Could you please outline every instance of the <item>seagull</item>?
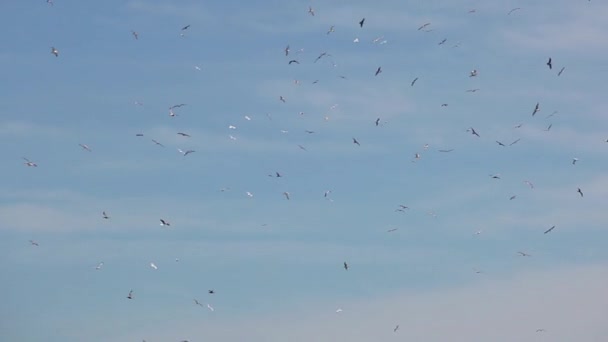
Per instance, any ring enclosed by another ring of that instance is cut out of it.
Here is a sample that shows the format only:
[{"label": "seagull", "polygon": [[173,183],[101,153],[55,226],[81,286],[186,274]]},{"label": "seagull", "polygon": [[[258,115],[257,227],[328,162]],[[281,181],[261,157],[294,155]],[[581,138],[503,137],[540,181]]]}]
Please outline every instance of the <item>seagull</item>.
[{"label": "seagull", "polygon": [[209,289],[211,290],[208,290],[209,295],[210,294],[214,294],[215,293],[213,289]]},{"label": "seagull", "polygon": [[432,23],[428,22],[430,23],[426,23],[421,26],[417,29],[419,31],[430,25]]},{"label": "seagull", "polygon": [[99,270],[103,267],[104,263],[105,262],[101,262],[94,268],[97,270]]},{"label": "seagull", "polygon": [[531,255],[527,253],[519,251],[518,254],[524,257],[530,257]]},{"label": "seagull", "polygon": [[57,58],[59,54],[59,52],[55,47],[51,47],[51,53],[55,55]]},{"label": "seagull", "polygon": [[478,72],[476,69],[473,69],[470,73],[469,77],[473,77],[477,76]]},{"label": "seagull", "polygon": [[344,269],[347,270],[348,270],[349,267],[347,263],[345,261],[343,264]]},{"label": "seagull", "polygon": [[521,128],[523,125],[523,123],[521,123],[515,126],[513,127],[516,128]]},{"label": "seagull", "polygon": [[88,145],[84,144],[79,144],[79,146],[83,148],[85,150],[89,152],[93,152],[92,151],[89,147]]},{"label": "seagull", "polygon": [[299,61],[298,61],[294,59],[295,60],[291,60],[287,63],[290,65],[293,63],[300,64]]},{"label": "seagull", "polygon": [[478,88],[474,88],[476,89],[469,89],[465,91],[467,92],[471,92],[473,93],[479,91],[477,90],[481,90]]},{"label": "seagull", "polygon": [[252,198],[253,196],[253,194],[251,192],[247,191],[246,194],[248,197]]},{"label": "seagull", "polygon": [[306,130],[305,129],[305,133],[312,134],[316,133],[314,132],[316,131]]},{"label": "seagull", "polygon": [[191,25],[189,24],[187,25],[180,29],[183,31],[188,29]]},{"label": "seagull", "polygon": [[500,176],[500,174],[494,174],[496,175],[491,175],[490,174],[491,178],[496,179],[501,179]]},{"label": "seagull", "polygon": [[551,56],[546,64],[549,68],[550,69],[552,69],[552,59]]},{"label": "seagull", "polygon": [[415,86],[414,85],[418,79],[418,77],[417,77],[411,82],[411,86]]},{"label": "seagull", "polygon": [[377,118],[375,122],[375,125],[378,126],[380,121],[380,118]]},{"label": "seagull", "polygon": [[515,11],[518,10],[522,9],[518,7],[516,8],[514,8],[510,10],[507,14],[508,15],[509,15]]},{"label": "seagull", "polygon": [[145,135],[142,133],[137,133],[136,136],[138,137],[142,137]]},{"label": "seagull", "polygon": [[398,230],[398,228],[394,228],[387,230],[387,232],[393,232]]},{"label": "seagull", "polygon": [[129,299],[133,299],[133,290],[130,290],[128,295],[127,298]]},{"label": "seagull", "polygon": [[334,27],[334,26],[333,24],[327,32],[328,35],[333,32],[335,32]]},{"label": "seagull", "polygon": [[298,145],[299,148],[305,151],[307,151],[307,150],[304,146],[300,145]]},{"label": "seagull", "polygon": [[285,98],[282,96],[280,96],[279,99],[281,101],[284,103],[286,102]]},{"label": "seagull", "polygon": [[155,270],[159,269],[158,268],[152,261],[150,264],[150,267],[154,269]]},{"label": "seagull", "polygon": [[505,147],[506,145],[499,141],[496,141],[497,144],[501,146]]},{"label": "seagull", "polygon": [[510,197],[509,200],[512,200],[516,198],[518,196],[514,195]]},{"label": "seagull", "polygon": [[202,303],[201,303],[196,299],[194,299],[195,304],[201,306],[202,307],[203,306]]},{"label": "seagull", "polygon": [[437,151],[441,152],[446,153],[453,151],[455,149],[441,149]]},{"label": "seagull", "polygon": [[378,67],[375,73],[375,77],[376,76],[382,72],[382,68],[380,67]]},{"label": "seagull", "polygon": [[582,190],[579,188],[578,187],[577,192],[581,195],[579,196],[584,197]]},{"label": "seagull", "polygon": [[552,124],[548,124],[550,125],[543,131],[550,131],[550,130],[552,126]]},{"label": "seagull", "polygon": [[183,103],[175,105],[169,107],[170,110],[175,108],[179,108],[187,105]]},{"label": "seagull", "polygon": [[289,56],[288,55],[290,51],[290,47],[291,46],[287,45],[284,50],[285,54],[285,56]]},{"label": "seagull", "polygon": [[214,308],[209,304],[207,304],[207,308],[211,311],[213,312],[214,310]]},{"label": "seagull", "polygon": [[330,55],[326,52],[322,52],[316,59],[314,62],[315,63],[323,57],[328,56],[332,56]]},{"label": "seagull", "polygon": [[197,151],[191,150],[184,151],[178,148],[178,151],[182,154],[183,154],[184,157],[191,153],[195,152]]},{"label": "seagull", "polygon": [[532,182],[525,180],[524,183],[528,185],[531,189],[534,189],[534,186]]},{"label": "seagull", "polygon": [[556,75],[561,76],[562,72],[564,71],[565,67],[562,67],[558,73],[558,74]]},{"label": "seagull", "polygon": [[472,135],[476,135],[477,137],[481,137],[480,136],[475,130],[473,127],[471,127],[466,131],[470,131]]},{"label": "seagull", "polygon": [[353,139],[353,143],[358,145],[359,147],[360,145],[360,143],[356,140],[358,139],[352,138]]},{"label": "seagull", "polygon": [[138,33],[135,31],[131,31],[132,34],[137,41],[138,39]]},{"label": "seagull", "polygon": [[102,214],[103,219],[107,219],[111,218],[105,213],[107,212],[103,211]]},{"label": "seagull", "polygon": [[315,16],[315,12],[313,8],[309,6],[308,12],[311,16]]},{"label": "seagull", "polygon": [[574,159],[573,157],[572,164],[573,165],[577,164],[576,163],[579,159],[575,157]]},{"label": "seagull", "polygon": [[339,313],[343,311],[343,309],[339,308],[336,310],[336,313]]},{"label": "seagull", "polygon": [[160,225],[163,226],[170,226],[171,224],[167,221],[163,219],[160,219],[160,223],[161,221]]},{"label": "seagull", "polygon": [[30,244],[34,246],[39,246],[38,242],[37,242],[33,240],[29,240]]},{"label": "seagull", "polygon": [[287,198],[285,199],[290,200],[290,196],[289,192],[283,192],[283,195]]},{"label": "seagull", "polygon": [[532,114],[533,117],[537,112],[541,111],[540,110],[538,101],[537,104],[536,104]]},{"label": "seagull", "polygon": [[359,20],[359,24],[361,28],[363,27],[365,20],[365,18],[362,18],[360,22]]},{"label": "seagull", "polygon": [[37,167],[38,165],[36,163],[32,162],[31,161],[24,157],[22,158],[27,162],[23,163],[29,167]]},{"label": "seagull", "polygon": [[552,231],[556,226],[554,224],[553,226],[545,231],[544,230],[544,234],[546,234]]},{"label": "seagull", "polygon": [[508,145],[511,146],[515,144],[522,139],[520,138],[517,139]]},{"label": "seagull", "polygon": [[160,146],[163,147],[164,147],[164,145],[154,139],[151,139],[151,141],[155,143],[155,144]]},{"label": "seagull", "polygon": [[395,332],[399,329],[399,325],[396,325],[396,326],[393,331]]},{"label": "seagull", "polygon": [[187,137],[191,137],[189,134],[181,132],[176,133],[181,136]]},{"label": "seagull", "polygon": [[439,41],[438,45],[443,45],[447,40],[447,38],[444,38],[440,43]]},{"label": "seagull", "polygon": [[327,198],[330,193],[333,191],[330,190],[326,190],[324,193],[324,197]]}]

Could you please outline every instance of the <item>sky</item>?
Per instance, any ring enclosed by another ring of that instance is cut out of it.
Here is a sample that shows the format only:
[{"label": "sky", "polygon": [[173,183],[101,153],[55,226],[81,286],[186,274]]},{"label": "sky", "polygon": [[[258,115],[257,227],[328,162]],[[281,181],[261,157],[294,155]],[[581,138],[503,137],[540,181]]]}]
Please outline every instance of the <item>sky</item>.
[{"label": "sky", "polygon": [[579,0],[493,2],[456,0],[409,1],[315,0],[220,1],[118,0],[87,2],[73,0],[35,1],[6,0],[0,4],[0,75],[0,147],[3,182],[0,197],[0,294],[0,335],[10,341],[225,341],[229,342],[330,341],[603,341],[607,340],[608,223],[608,125],[606,96],[608,4]]}]

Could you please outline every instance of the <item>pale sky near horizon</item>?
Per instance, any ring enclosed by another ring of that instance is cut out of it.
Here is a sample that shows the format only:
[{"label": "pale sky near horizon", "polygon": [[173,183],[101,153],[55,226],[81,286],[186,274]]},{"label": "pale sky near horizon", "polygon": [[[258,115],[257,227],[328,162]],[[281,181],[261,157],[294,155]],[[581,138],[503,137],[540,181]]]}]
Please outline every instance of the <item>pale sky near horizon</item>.
[{"label": "pale sky near horizon", "polygon": [[0,4],[0,76],[0,148],[4,183],[0,195],[0,294],[0,339],[15,341],[81,341],[102,342],[212,340],[232,342],[327,341],[581,341],[608,341],[608,250],[608,199],[608,102],[606,98],[608,4],[587,0],[545,2],[427,1],[190,1],[136,0],[84,2],[71,0],[6,1]]}]

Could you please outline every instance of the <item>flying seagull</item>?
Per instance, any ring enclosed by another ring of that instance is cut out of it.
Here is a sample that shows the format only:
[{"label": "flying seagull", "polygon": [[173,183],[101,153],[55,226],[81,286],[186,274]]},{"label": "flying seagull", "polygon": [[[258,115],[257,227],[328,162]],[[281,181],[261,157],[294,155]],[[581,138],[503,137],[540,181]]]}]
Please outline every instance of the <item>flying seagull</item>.
[{"label": "flying seagull", "polygon": [[152,261],[150,264],[150,267],[154,269],[155,270],[159,269],[158,268]]},{"label": "flying seagull", "polygon": [[130,290],[128,295],[127,298],[129,299],[133,299],[133,290]]},{"label": "flying seagull", "polygon": [[361,28],[363,27],[365,20],[365,18],[362,18],[360,22],[359,20],[359,24]]},{"label": "flying seagull", "polygon": [[399,329],[399,325],[396,325],[396,326],[393,331],[395,332]]},{"label": "flying seagull", "polygon": [[380,67],[378,67],[375,73],[375,77],[376,76],[382,72],[382,68]]},{"label": "flying seagull", "polygon": [[525,257],[530,257],[531,255],[527,253],[519,251],[518,254]]},{"label": "flying seagull", "polygon": [[290,196],[289,192],[283,192],[283,195],[287,198],[285,199],[290,200]]},{"label": "flying seagull", "polygon": [[516,8],[514,8],[510,10],[507,14],[508,15],[509,15],[515,11],[518,10],[522,9],[518,7]]},{"label": "flying seagull", "polygon": [[182,28],[181,30],[183,31],[188,29],[191,25],[189,24],[183,27]]},{"label": "flying seagull", "polygon": [[509,144],[509,146],[511,146],[515,144],[522,139],[520,138],[517,139]]},{"label": "flying seagull", "polygon": [[161,221],[160,225],[163,226],[169,226],[171,225],[170,222],[167,221],[163,219],[160,219],[160,223]]},{"label": "flying seagull", "polygon": [[197,152],[193,150],[188,150],[184,151],[178,148],[178,150],[184,157],[191,153]]},{"label": "flying seagull", "polygon": [[453,151],[455,149],[441,149],[437,151],[445,153]]},{"label": "flying seagull", "polygon": [[473,77],[477,76],[478,72],[476,69],[472,69],[474,70],[470,71],[469,77]]},{"label": "flying seagull", "polygon": [[103,267],[104,263],[105,262],[101,262],[94,268],[97,270],[99,270]]},{"label": "flying seagull", "polygon": [[477,137],[481,137],[480,136],[475,130],[473,127],[471,127],[466,131],[470,131],[472,135],[476,135]]},{"label": "flying seagull", "polygon": [[546,64],[549,68],[550,69],[552,69],[552,59],[551,56]]},{"label": "flying seagull", "polygon": [[79,144],[79,146],[83,148],[85,150],[89,152],[93,152],[92,151],[88,145],[84,144]]},{"label": "flying seagull", "polygon": [[356,140],[358,139],[352,138],[353,139],[353,143],[358,145],[359,147],[360,145],[360,143]]},{"label": "flying seagull", "polygon": [[546,234],[552,231],[556,226],[554,224],[553,226],[545,231],[544,230],[544,234]]},{"label": "flying seagull", "polygon": [[573,165],[577,164],[576,163],[579,159],[575,157],[574,159],[573,157],[572,164]]},{"label": "flying seagull", "polygon": [[293,63],[300,64],[299,61],[298,61],[294,59],[295,60],[291,60],[287,63],[290,65]]},{"label": "flying seagull", "polygon": [[181,136],[187,137],[191,137],[189,134],[181,132],[176,133]]},{"label": "flying seagull", "polygon": [[577,192],[581,195],[579,196],[584,197],[582,190],[579,188],[578,187]]},{"label": "flying seagull", "polygon": [[138,39],[138,33],[135,31],[131,31],[132,34],[137,41]]},{"label": "flying seagull", "polygon": [[411,82],[411,86],[415,86],[414,85],[418,79],[418,77],[417,77]]},{"label": "flying seagull", "polygon": [[211,290],[208,290],[209,295],[210,294],[214,294],[215,293],[213,289],[209,289]]},{"label": "flying seagull", "polygon": [[532,114],[533,117],[537,112],[541,111],[540,110],[538,101],[537,104],[536,104]]},{"label": "flying seagull", "polygon": [[288,55],[290,51],[290,47],[291,46],[287,45],[284,50],[285,54],[285,56],[289,56]]},{"label": "flying seagull", "polygon": [[59,54],[59,52],[55,47],[51,47],[51,53],[55,55],[57,58]]},{"label": "flying seagull", "polygon": [[160,146],[163,147],[164,147],[164,145],[154,139],[151,139],[151,141],[155,143],[155,144]]},{"label": "flying seagull", "polygon": [[314,62],[315,63],[322,58],[326,56],[332,56],[330,55],[326,52],[322,52],[316,59]]},{"label": "flying seagull", "polygon": [[111,218],[105,213],[107,212],[103,211],[102,214],[103,219],[107,219]]},{"label": "flying seagull", "polygon": [[496,141],[497,144],[504,147],[507,146],[505,144],[499,141]]},{"label": "flying seagull", "polygon": [[308,12],[311,16],[315,16],[315,12],[313,8],[309,6]]},{"label": "flying seagull", "polygon": [[203,307],[203,304],[201,303],[196,299],[194,299],[194,302],[195,304],[200,306]]},{"label": "flying seagull", "polygon": [[327,32],[328,35],[333,32],[335,32],[334,26],[333,24]]},{"label": "flying seagull", "polygon": [[432,23],[428,22],[430,23],[426,23],[420,26],[417,30],[419,31],[430,25]]},{"label": "flying seagull", "polygon": [[565,67],[562,67],[558,73],[558,74],[556,75],[561,76],[562,72],[564,71]]},{"label": "flying seagull", "polygon": [[29,240],[30,244],[34,246],[39,246],[38,242],[37,242],[33,240]]},{"label": "flying seagull", "polygon": [[377,118],[375,122],[375,125],[378,126],[380,121],[380,118]]},{"label": "flying seagull", "polygon": [[23,163],[29,167],[37,167],[38,165],[36,163],[32,162],[28,159],[24,157],[22,158],[27,162]]},{"label": "flying seagull", "polygon": [[347,270],[348,270],[349,267],[347,263],[345,261],[343,264],[344,269]]}]

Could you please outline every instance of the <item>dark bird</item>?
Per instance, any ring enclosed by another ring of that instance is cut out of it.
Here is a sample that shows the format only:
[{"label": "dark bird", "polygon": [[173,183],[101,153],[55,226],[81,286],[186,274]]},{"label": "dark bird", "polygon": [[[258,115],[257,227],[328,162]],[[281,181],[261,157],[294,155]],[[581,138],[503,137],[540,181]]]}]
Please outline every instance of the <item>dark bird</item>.
[{"label": "dark bird", "polygon": [[135,31],[131,31],[132,34],[137,41],[138,39],[138,33]]},{"label": "dark bird", "polygon": [[584,196],[582,191],[579,187],[577,191],[579,193],[581,197],[585,197]]},{"label": "dark bird", "polygon": [[305,130],[305,133],[311,134],[315,133],[315,131],[307,130]]},{"label": "dark bird", "polygon": [[378,126],[379,126],[380,120],[380,118],[377,118],[375,122],[375,125]]},{"label": "dark bird", "polygon": [[164,147],[164,145],[154,139],[151,139],[151,141],[155,143],[155,144],[160,146],[163,147]]},{"label": "dark bird", "polygon": [[343,264],[344,269],[347,270],[348,270],[349,267],[347,263],[345,261]]},{"label": "dark bird", "polygon": [[32,240],[29,240],[30,244],[34,246],[39,246],[39,245],[36,241]]},{"label": "dark bird", "polygon": [[508,145],[511,146],[515,144],[522,139],[519,138],[517,139]]},{"label": "dark bird", "polygon": [[59,52],[55,47],[51,47],[51,53],[57,57],[58,57],[59,53]]},{"label": "dark bird", "polygon": [[499,141],[496,141],[497,144],[504,147],[505,145],[506,147],[506,145]]},{"label": "dark bird", "polygon": [[212,290],[208,290],[209,295],[210,294],[214,294],[215,293],[214,290],[210,289]]},{"label": "dark bird", "polygon": [[103,219],[107,219],[111,218],[105,213],[107,212],[103,211],[102,214]]},{"label": "dark bird", "polygon": [[509,200],[512,200],[516,198],[518,196],[514,195],[510,197]]},{"label": "dark bird", "polygon": [[533,117],[537,112],[541,111],[540,110],[538,101],[537,104],[536,104],[532,114]]},{"label": "dark bird", "polygon": [[127,298],[129,299],[133,299],[133,290],[130,290],[128,295]]},{"label": "dark bird", "polygon": [[476,132],[474,128],[470,127],[467,131],[470,131],[472,135],[477,135],[475,136],[480,137],[480,135]]},{"label": "dark bird", "polygon": [[161,224],[159,225],[164,226],[170,226],[170,223],[169,222],[164,220],[165,219],[160,219]]},{"label": "dark bird", "polygon": [[378,67],[375,73],[375,77],[376,76],[382,72],[382,71],[381,67]]},{"label": "dark bird", "polygon": [[182,30],[187,30],[191,25],[189,24],[185,26],[180,30],[184,31]]},{"label": "dark bird", "polygon": [[546,234],[552,231],[556,226],[554,224],[553,226],[545,231],[544,230],[544,234]]},{"label": "dark bird", "polygon": [[417,77],[411,82],[411,86],[415,86],[414,85],[418,79],[418,77]]},{"label": "dark bird", "polygon": [[362,28],[364,24],[365,20],[365,18],[362,18],[360,22],[359,23],[360,27]]},{"label": "dark bird", "polygon": [[527,253],[519,251],[518,254],[525,257],[530,257],[531,255]]},{"label": "dark bird", "polygon": [[444,38],[441,42],[438,43],[438,45],[441,45],[443,44],[448,40]]},{"label": "dark bird", "polygon": [[549,68],[550,69],[552,69],[552,60],[550,57],[548,61],[546,64]]},{"label": "dark bird", "polygon": [[191,137],[189,134],[181,132],[179,132],[176,134],[186,137]]},{"label": "dark bird", "polygon": [[314,63],[315,63],[323,57],[328,56],[332,56],[327,53],[328,52],[324,52],[320,54],[316,59]]},{"label": "dark bird", "polygon": [[291,60],[287,63],[291,65],[293,63],[300,64],[299,61],[295,60]]},{"label": "dark bird", "polygon": [[442,149],[437,151],[445,153],[453,151],[455,149],[446,149],[448,150],[444,149]]},{"label": "dark bird", "polygon": [[558,74],[556,75],[561,76],[562,72],[564,71],[565,67],[562,67],[558,73]]},{"label": "dark bird", "polygon": [[289,56],[288,55],[290,51],[290,47],[291,46],[287,45],[284,50],[285,54],[285,56]]},{"label": "dark bird", "polygon": [[360,147],[360,143],[356,140],[358,139],[352,138],[353,139],[353,143],[359,145]]}]

